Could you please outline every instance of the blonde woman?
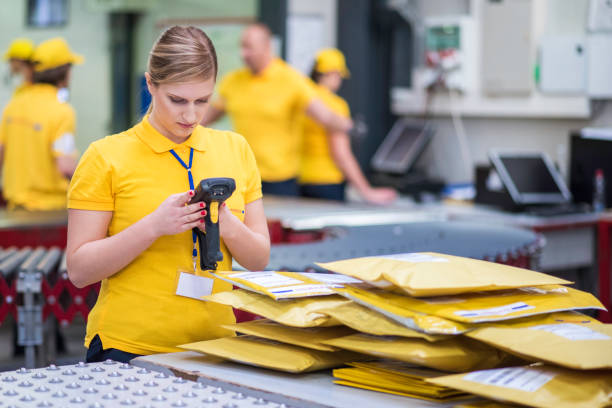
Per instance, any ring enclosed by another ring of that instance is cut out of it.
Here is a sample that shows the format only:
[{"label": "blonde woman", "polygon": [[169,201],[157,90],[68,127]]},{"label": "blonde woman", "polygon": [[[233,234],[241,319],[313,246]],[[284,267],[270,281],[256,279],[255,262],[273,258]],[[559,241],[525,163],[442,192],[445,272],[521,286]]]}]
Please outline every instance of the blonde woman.
[{"label": "blonde woman", "polygon": [[235,321],[231,308],[201,301],[201,296],[231,289],[231,285],[213,278],[207,271],[194,270],[192,228],[201,227],[206,210],[203,203],[187,204],[193,195],[190,184],[211,177],[230,177],[236,181],[236,190],[219,211],[221,246],[224,257],[218,269],[231,270],[232,258],[249,270],[262,270],[268,262],[270,245],[262,201],[261,182],[252,152],[243,137],[231,132],[208,129],[199,125],[212,95],[217,73],[217,61],[213,45],[204,32],[194,27],[174,27],[164,32],[154,45],[150,54],[146,81],[153,100],[149,114],[133,128],[92,143],[81,159],[70,186],[67,257],[69,278],[79,287],[102,281],[100,296],[88,319],[85,341],[88,361],[100,361],[108,358],[125,362],[138,355],[178,351],[176,345],[233,334],[219,326]]},{"label": "blonde woman", "polygon": [[[301,196],[344,201],[345,185],[345,180],[352,184],[365,201],[376,204],[388,204],[395,200],[397,196],[395,190],[388,188],[373,188],[363,174],[352,152],[348,133],[337,131],[330,132],[308,117],[304,116],[302,124],[303,149],[299,181]],[[324,49],[317,54],[315,62],[311,72],[311,78],[314,82],[316,96],[333,112],[343,117],[350,118],[350,112],[347,102],[336,94],[340,87],[344,78],[349,77],[349,72],[346,66],[344,55],[337,49]]]}]

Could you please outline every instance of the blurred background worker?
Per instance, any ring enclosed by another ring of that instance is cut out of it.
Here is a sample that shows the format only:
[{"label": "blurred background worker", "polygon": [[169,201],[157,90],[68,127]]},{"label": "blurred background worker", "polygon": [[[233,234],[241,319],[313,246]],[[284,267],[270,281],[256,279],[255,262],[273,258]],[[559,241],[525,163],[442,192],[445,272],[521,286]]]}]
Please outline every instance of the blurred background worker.
[{"label": "blurred background worker", "polygon": [[17,38],[10,44],[8,49],[4,55],[4,60],[9,62],[9,75],[12,77],[21,77],[22,81],[15,89],[14,94],[16,94],[32,83],[33,67],[32,68],[31,58],[34,51],[34,43],[30,40],[26,38]]},{"label": "blurred background worker", "polygon": [[[388,204],[397,198],[397,192],[390,188],[373,188],[363,174],[355,157],[352,152],[349,135],[345,132],[337,131],[328,131],[322,126],[305,115],[301,123],[303,146],[303,153],[299,178],[300,190],[301,195],[305,197],[329,199],[341,201],[345,200],[345,179],[355,187],[363,199],[369,202],[377,204]],[[313,86],[316,95],[330,110],[343,117],[350,118],[350,113],[349,107],[345,100],[336,94],[342,84],[343,78],[348,78],[350,74],[346,66],[344,55],[338,49],[322,49],[317,55],[310,76],[314,82]]]},{"label": "blurred background worker", "polygon": [[58,94],[58,90],[69,85],[71,65],[81,63],[84,58],[72,52],[63,38],[54,38],[43,42],[35,48],[32,58],[34,66],[33,83],[13,97],[5,109],[0,126],[0,157],[2,157],[2,175],[3,195],[10,209],[23,208],[29,210],[48,210],[65,209],[68,180],[72,175],[76,167],[77,155],[74,138],[75,128],[75,113],[72,107]]},{"label": "blurred background worker", "polygon": [[270,30],[263,24],[253,24],[246,28],[241,37],[241,56],[246,67],[230,73],[223,78],[219,87],[219,98],[211,107],[201,124],[207,125],[217,120],[225,113],[229,114],[235,131],[245,136],[253,151],[261,173],[263,194],[298,196],[297,182],[300,154],[299,116],[304,112],[330,131],[348,131],[352,126],[350,119],[336,115],[316,98],[307,78],[273,54],[272,50]]}]

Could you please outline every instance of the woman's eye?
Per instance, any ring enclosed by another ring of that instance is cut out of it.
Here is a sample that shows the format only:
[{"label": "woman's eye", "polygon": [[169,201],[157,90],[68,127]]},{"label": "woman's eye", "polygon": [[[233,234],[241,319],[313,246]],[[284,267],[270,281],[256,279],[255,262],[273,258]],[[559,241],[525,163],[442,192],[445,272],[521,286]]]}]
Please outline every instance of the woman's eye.
[{"label": "woman's eye", "polygon": [[200,99],[195,101],[197,102],[195,103],[202,104],[208,103],[208,99]]},{"label": "woman's eye", "polygon": [[170,97],[170,100],[174,103],[180,104],[185,103],[185,100],[183,99],[178,98],[174,98]]}]

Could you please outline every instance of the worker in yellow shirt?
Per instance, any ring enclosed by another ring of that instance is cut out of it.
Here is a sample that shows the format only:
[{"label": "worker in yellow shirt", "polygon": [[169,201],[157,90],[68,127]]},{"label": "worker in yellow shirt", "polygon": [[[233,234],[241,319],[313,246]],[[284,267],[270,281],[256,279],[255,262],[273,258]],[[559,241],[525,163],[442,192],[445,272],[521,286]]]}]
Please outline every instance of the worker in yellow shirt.
[{"label": "worker in yellow shirt", "polygon": [[220,326],[235,322],[231,307],[203,301],[201,296],[232,289],[232,285],[214,277],[194,262],[192,229],[200,227],[208,210],[203,202],[188,204],[193,195],[194,182],[213,177],[227,177],[235,180],[235,191],[218,210],[222,257],[218,270],[232,270],[232,257],[248,270],[262,270],[269,260],[270,242],[262,201],[261,180],[252,151],[243,137],[233,132],[208,129],[199,125],[209,104],[217,73],[217,59],[213,44],[199,28],[174,26],[165,31],[153,46],[145,76],[152,101],[148,115],[132,128],[92,143],[82,157],[72,179],[68,194],[68,228],[67,261],[69,279],[79,287],[102,281],[97,302],[88,317],[85,345],[88,349],[87,362],[109,359],[126,362],[138,355],[180,351],[177,345],[234,334]]},{"label": "worker in yellow shirt", "polygon": [[26,38],[18,38],[12,41],[4,55],[4,60],[9,62],[10,76],[21,76],[22,80],[21,84],[18,85],[14,92],[15,95],[32,83],[33,69],[31,61],[31,58],[34,51],[34,43],[30,40]]},{"label": "worker in yellow shirt", "polygon": [[76,166],[77,156],[74,137],[75,129],[75,110],[58,95],[58,90],[68,86],[72,65],[83,62],[82,57],[72,52],[66,42],[61,38],[53,38],[42,43],[35,48],[32,58],[34,65],[33,84],[15,95],[4,110],[0,126],[0,154],[2,165],[2,180],[3,194],[9,208],[23,208],[29,210],[57,210],[66,208],[66,193],[69,180]]},{"label": "worker in yellow shirt", "polygon": [[210,124],[226,113],[230,116],[235,131],[244,135],[253,150],[261,173],[263,193],[295,196],[299,194],[297,183],[301,144],[298,125],[300,115],[304,112],[330,131],[348,131],[352,126],[352,120],[335,115],[315,96],[307,78],[284,62],[273,55],[269,28],[261,24],[253,24],[246,28],[241,37],[241,56],[246,67],[230,73],[223,78],[218,89],[218,98],[207,113],[202,124]]},{"label": "worker in yellow shirt", "polygon": [[[345,197],[345,179],[353,185],[365,201],[376,204],[388,204],[395,200],[397,196],[396,191],[390,188],[373,188],[363,174],[352,152],[349,135],[345,132],[330,132],[319,124],[304,115],[301,125],[303,136],[303,154],[301,162],[299,181],[301,195],[306,197],[328,199],[343,201]],[[317,55],[311,73],[312,85],[318,98],[331,110],[344,117],[350,117],[349,107],[345,100],[336,94],[340,87],[344,78],[349,77],[349,72],[346,66],[344,55],[337,49],[323,49]]]}]

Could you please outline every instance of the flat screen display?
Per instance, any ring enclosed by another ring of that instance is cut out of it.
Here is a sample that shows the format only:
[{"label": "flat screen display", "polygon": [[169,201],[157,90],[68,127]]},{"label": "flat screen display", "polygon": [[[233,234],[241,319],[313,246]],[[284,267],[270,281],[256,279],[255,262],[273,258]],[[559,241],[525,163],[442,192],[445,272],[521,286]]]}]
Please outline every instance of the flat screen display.
[{"label": "flat screen display", "polygon": [[414,146],[418,138],[422,134],[422,129],[408,128],[407,126],[401,134],[394,142],[385,159],[386,161],[397,162],[404,160]]},{"label": "flat screen display", "polygon": [[550,172],[546,164],[541,157],[501,157],[500,159],[517,189],[520,194],[547,193],[561,193],[560,189]]},{"label": "flat screen display", "polygon": [[547,155],[542,152],[505,152],[491,151],[490,156],[491,160],[504,185],[516,204],[523,205],[558,204],[566,204],[571,202],[571,195],[561,175]]},{"label": "flat screen display", "polygon": [[372,168],[377,171],[382,172],[398,174],[404,174],[408,172],[416,162],[430,140],[433,134],[432,129],[425,123],[419,122],[415,122],[402,118],[396,122],[377,150],[372,158]]},{"label": "flat screen display", "polygon": [[612,204],[612,139],[605,139],[589,138],[578,135],[572,135],[571,141],[570,158],[570,189],[576,202],[591,203],[593,198],[593,189],[595,173],[598,169],[602,169],[607,184],[606,193],[606,203]]}]

